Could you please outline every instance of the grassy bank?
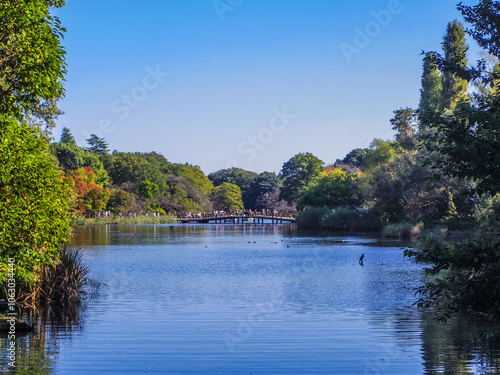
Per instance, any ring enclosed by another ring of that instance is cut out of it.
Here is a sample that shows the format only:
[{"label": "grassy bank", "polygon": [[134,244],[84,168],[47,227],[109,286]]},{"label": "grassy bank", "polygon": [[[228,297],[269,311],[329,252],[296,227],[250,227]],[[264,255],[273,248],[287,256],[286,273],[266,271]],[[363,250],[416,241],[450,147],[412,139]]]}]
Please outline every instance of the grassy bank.
[{"label": "grassy bank", "polygon": [[79,218],[74,220],[74,225],[92,225],[115,224],[172,224],[177,222],[176,218],[173,216],[164,215],[159,217],[156,217],[151,215],[151,216],[124,217],[120,218],[116,216],[105,218]]}]

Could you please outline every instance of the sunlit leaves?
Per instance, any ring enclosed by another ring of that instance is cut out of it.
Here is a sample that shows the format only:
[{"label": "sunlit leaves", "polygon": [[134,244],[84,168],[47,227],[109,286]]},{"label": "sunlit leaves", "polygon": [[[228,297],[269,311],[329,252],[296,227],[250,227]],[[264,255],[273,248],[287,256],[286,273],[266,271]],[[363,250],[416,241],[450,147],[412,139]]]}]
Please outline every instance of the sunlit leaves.
[{"label": "sunlit leaves", "polygon": [[50,2],[42,0],[23,0],[9,1],[1,0],[0,5],[0,112],[13,114],[19,119],[23,116],[28,115],[40,108],[44,102],[62,97],[64,93],[62,82],[66,73],[65,52],[60,43],[60,39],[64,31],[58,19],[50,15],[48,5],[52,3],[62,5],[64,1]]},{"label": "sunlit leaves", "polygon": [[[42,263],[50,263],[57,258],[59,247],[69,236],[69,188],[65,183],[61,174],[48,151],[48,146],[45,140],[39,137],[36,131],[5,116],[0,116],[0,129],[2,136],[2,141],[0,145],[0,173],[2,180],[0,187],[0,249],[1,263],[6,263],[9,257],[15,258],[18,275],[23,281],[32,282],[36,280],[36,271]],[[1,281],[5,281],[5,274],[1,274]]]}]

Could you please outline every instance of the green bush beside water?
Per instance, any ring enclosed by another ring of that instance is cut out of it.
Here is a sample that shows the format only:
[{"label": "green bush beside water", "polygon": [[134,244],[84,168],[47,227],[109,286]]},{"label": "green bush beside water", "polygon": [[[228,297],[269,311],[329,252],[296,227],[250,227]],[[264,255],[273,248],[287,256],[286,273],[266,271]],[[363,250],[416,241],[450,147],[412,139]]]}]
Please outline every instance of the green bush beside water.
[{"label": "green bush beside water", "polygon": [[443,236],[436,233],[424,235],[421,241],[422,247],[418,249],[407,249],[404,255],[416,261],[427,263],[431,262],[432,266],[425,268],[426,277],[424,283],[416,292],[420,297],[417,306],[425,308],[433,308],[433,314],[438,320],[445,321],[457,312],[464,311],[471,315],[487,321],[500,321],[500,281],[500,240],[496,234],[484,232],[474,235],[472,239],[463,239],[459,241],[446,241]]},{"label": "green bush beside water", "polygon": [[404,238],[413,238],[422,233],[424,227],[423,223],[414,224],[406,222],[398,223],[388,224],[384,227],[383,232],[384,237]]},{"label": "green bush beside water", "polygon": [[382,228],[379,218],[370,211],[359,210],[349,207],[341,207],[333,209],[330,209],[326,207],[306,207],[305,209],[297,214],[297,223],[300,228],[326,228],[335,230],[358,231],[368,231],[379,230]]}]

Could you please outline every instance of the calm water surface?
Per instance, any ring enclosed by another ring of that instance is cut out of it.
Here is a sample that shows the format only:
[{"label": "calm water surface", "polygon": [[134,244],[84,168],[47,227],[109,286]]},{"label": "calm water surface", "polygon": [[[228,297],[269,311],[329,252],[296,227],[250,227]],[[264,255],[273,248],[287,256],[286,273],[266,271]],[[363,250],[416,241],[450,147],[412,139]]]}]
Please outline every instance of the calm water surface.
[{"label": "calm water surface", "polygon": [[[403,244],[396,241],[384,242],[365,237],[302,233],[287,225],[251,225],[154,225],[77,227],[71,246],[83,248],[94,279],[104,284],[98,294],[73,311],[50,311],[41,317],[25,315],[37,324],[37,332],[17,339],[17,372],[8,369],[2,355],[2,373],[45,374],[385,374],[493,374],[500,372],[499,330],[495,327],[479,326],[457,318],[444,327],[412,306],[415,297],[412,291],[421,281],[421,268],[403,257]],[[365,254],[363,266],[357,262],[361,254]],[[2,339],[2,348],[5,355],[6,340]]]}]

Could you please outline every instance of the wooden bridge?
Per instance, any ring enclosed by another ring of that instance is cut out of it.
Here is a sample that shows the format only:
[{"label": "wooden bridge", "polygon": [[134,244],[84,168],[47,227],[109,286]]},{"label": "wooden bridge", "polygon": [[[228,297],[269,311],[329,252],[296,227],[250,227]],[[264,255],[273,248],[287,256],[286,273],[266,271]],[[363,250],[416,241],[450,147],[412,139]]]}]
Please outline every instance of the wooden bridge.
[{"label": "wooden bridge", "polygon": [[228,213],[224,214],[212,214],[190,215],[177,215],[177,221],[181,223],[208,223],[213,222],[217,224],[222,223],[232,223],[236,224],[251,223],[264,223],[264,220],[269,220],[272,224],[290,223],[294,223],[296,220],[294,216],[289,214],[274,214],[244,213]]}]

